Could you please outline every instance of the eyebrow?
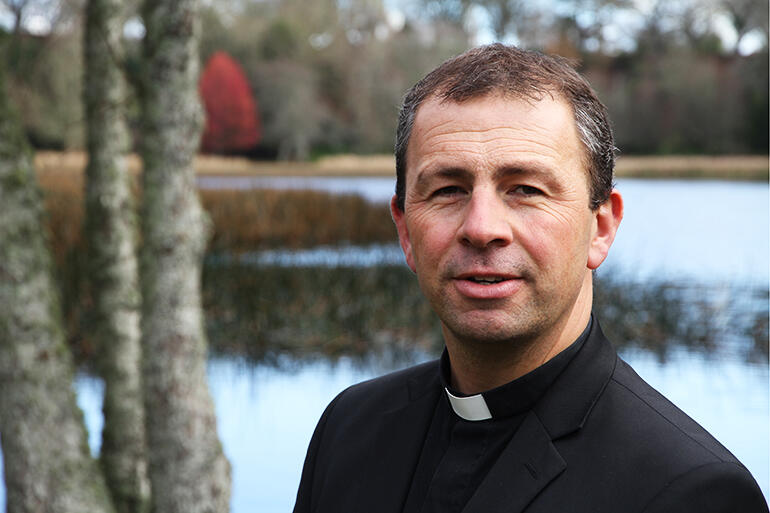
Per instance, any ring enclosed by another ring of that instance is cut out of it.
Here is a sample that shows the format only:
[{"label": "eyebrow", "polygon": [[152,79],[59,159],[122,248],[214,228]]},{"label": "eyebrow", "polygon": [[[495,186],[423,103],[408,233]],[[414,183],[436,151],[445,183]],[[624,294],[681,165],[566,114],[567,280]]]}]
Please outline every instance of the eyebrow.
[{"label": "eyebrow", "polygon": [[447,168],[441,168],[437,170],[424,170],[419,173],[416,179],[416,187],[419,188],[425,187],[431,179],[440,178],[452,178],[466,180],[473,180],[474,174],[466,169],[459,167],[449,167]]},{"label": "eyebrow", "polygon": [[524,174],[537,176],[544,179],[552,179],[554,175],[553,171],[549,168],[537,163],[527,162],[515,165],[505,166],[495,171],[494,178],[498,180],[516,175],[524,175]]},{"label": "eyebrow", "polygon": [[[496,170],[493,175],[495,180],[501,180],[512,176],[529,174],[537,176],[550,181],[553,177],[553,172],[548,168],[536,163],[526,162],[524,163],[504,166]],[[416,185],[418,188],[426,186],[429,180],[436,178],[452,178],[466,180],[474,180],[475,174],[470,171],[461,167],[448,167],[446,168],[440,168],[434,171],[429,169],[419,173],[416,180]]]}]

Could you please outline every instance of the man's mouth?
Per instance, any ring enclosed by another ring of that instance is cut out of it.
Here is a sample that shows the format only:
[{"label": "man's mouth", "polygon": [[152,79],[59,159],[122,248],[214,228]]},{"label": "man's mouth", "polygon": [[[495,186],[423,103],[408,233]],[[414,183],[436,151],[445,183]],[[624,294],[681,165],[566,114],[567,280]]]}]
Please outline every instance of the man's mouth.
[{"label": "man's mouth", "polygon": [[454,278],[454,285],[461,295],[473,299],[499,299],[512,296],[522,285],[523,281],[518,275],[510,275],[506,273],[496,274],[492,272],[477,272],[472,271],[459,274]]},{"label": "man's mouth", "polygon": [[478,276],[472,276],[467,278],[465,278],[476,283],[487,285],[498,283],[502,281],[509,279],[502,277]]}]

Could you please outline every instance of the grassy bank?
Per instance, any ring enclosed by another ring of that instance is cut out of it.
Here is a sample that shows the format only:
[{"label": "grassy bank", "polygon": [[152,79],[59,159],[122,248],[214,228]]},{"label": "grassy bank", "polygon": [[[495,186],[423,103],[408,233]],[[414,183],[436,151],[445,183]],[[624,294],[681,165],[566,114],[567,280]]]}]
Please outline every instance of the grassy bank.
[{"label": "grassy bank", "polygon": [[642,178],[726,179],[735,180],[768,181],[768,156],[736,156],[622,156],[618,158],[616,169],[617,177]]},{"label": "grassy bank", "polygon": [[327,192],[295,190],[202,190],[201,196],[204,207],[208,212],[212,221],[213,231],[210,248],[215,251],[242,252],[270,248],[306,248],[321,245],[333,245],[342,243],[363,244],[396,241],[396,233],[387,205],[381,204],[374,205],[357,195],[335,195]]},{"label": "grassy bank", "polygon": [[[211,219],[210,249],[214,251],[229,251],[237,253],[272,248],[302,248],[339,243],[364,244],[396,241],[396,235],[387,205],[370,203],[358,195],[338,195],[321,191],[252,189],[248,190],[201,190],[201,200]],[[57,262],[63,262],[74,253],[83,253],[85,249],[81,231],[83,220],[83,184],[82,173],[43,172],[39,176],[46,204],[53,252]]]},{"label": "grassy bank", "polygon": [[[389,155],[360,156],[356,155],[342,155],[326,157],[314,162],[256,162],[245,159],[201,155],[196,158],[195,169],[199,175],[214,176],[218,175],[231,176],[393,176],[395,167],[393,157]],[[621,155],[617,162],[616,174],[620,177],[668,178],[703,178],[768,181],[768,155],[694,156],[629,156]],[[85,168],[86,156],[83,152],[40,152],[36,155],[35,162],[39,175],[62,174],[73,178]],[[129,168],[134,172],[138,172],[142,166],[140,160],[135,154],[129,157]]]}]

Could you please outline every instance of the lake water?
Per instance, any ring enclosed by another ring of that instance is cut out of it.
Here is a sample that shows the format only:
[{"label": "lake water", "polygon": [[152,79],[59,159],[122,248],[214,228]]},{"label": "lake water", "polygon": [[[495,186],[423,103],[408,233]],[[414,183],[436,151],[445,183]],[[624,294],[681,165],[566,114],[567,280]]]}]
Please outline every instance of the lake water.
[{"label": "lake water", "polygon": [[[686,283],[706,283],[713,286],[743,284],[767,288],[769,277],[770,232],[768,188],[766,184],[713,181],[665,181],[624,179],[617,184],[625,199],[626,215],[609,258],[600,272],[625,274],[640,282],[670,280]],[[216,357],[209,361],[209,379],[217,410],[220,436],[233,468],[232,512],[291,512],[307,444],[317,420],[327,403],[346,386],[394,369],[392,363],[372,360],[365,363],[345,357],[333,361],[319,360],[301,362],[290,360],[255,365],[234,357]],[[767,359],[753,364],[724,352],[710,355],[674,350],[663,364],[657,356],[640,350],[625,350],[622,355],[647,380],[709,430],[751,470],[768,498],[770,494],[770,397]],[[251,255],[255,264],[316,265],[331,258],[337,266],[378,265],[387,261],[402,261],[396,245],[363,248],[326,248],[295,253],[273,252]],[[393,180],[333,178],[252,183],[246,186],[264,185],[362,193],[372,201],[387,201],[393,189]],[[101,384],[95,379],[81,375],[76,382],[79,403],[85,412],[92,450],[98,451],[101,423]],[[0,485],[0,508],[4,508],[4,490]]]}]

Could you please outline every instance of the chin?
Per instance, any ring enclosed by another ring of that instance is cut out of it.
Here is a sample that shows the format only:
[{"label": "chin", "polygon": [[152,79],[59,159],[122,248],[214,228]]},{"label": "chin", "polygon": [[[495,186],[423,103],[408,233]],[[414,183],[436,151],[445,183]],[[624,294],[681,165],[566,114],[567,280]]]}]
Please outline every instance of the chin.
[{"label": "chin", "polygon": [[538,333],[542,332],[541,322],[521,322],[522,320],[486,318],[479,318],[462,320],[456,319],[448,323],[443,323],[445,328],[459,341],[488,344],[499,344],[530,340]]}]

